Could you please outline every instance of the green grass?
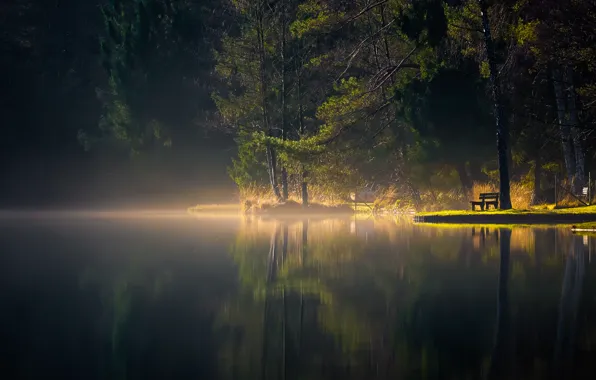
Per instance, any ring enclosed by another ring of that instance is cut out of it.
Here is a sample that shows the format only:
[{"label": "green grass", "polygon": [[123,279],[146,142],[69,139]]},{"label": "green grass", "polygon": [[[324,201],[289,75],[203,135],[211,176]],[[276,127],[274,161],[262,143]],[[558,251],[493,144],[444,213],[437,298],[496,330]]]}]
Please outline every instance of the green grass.
[{"label": "green grass", "polygon": [[588,222],[586,223],[582,223],[574,224],[574,227],[582,229],[592,229],[596,230],[596,223],[594,222]]},{"label": "green grass", "polygon": [[509,210],[495,210],[483,211],[461,210],[449,210],[433,212],[428,212],[416,213],[420,216],[452,216],[475,215],[550,215],[559,215],[592,214],[596,214],[596,205],[592,205],[592,206],[552,209],[541,207],[525,210],[517,210],[513,209]]},{"label": "green grass", "polygon": [[572,224],[563,223],[561,224],[524,224],[522,223],[518,224],[498,223],[500,224],[488,223],[429,223],[421,222],[416,224],[417,226],[421,226],[438,228],[445,229],[469,229],[473,227],[478,228],[489,228],[493,229],[498,228],[505,228],[509,229],[520,228],[549,229],[554,227],[559,228],[571,228]]}]

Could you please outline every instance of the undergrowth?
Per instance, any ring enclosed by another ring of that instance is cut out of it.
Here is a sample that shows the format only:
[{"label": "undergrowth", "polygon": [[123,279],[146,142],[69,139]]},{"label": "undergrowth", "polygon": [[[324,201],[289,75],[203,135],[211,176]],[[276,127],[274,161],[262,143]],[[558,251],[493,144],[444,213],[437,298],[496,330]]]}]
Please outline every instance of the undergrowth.
[{"label": "undergrowth", "polygon": [[[474,183],[469,195],[458,189],[445,190],[437,189],[427,189],[418,191],[416,197],[409,189],[394,185],[383,187],[378,186],[373,191],[375,199],[365,203],[354,204],[350,199],[350,191],[334,189],[327,187],[308,186],[309,203],[327,206],[335,206],[345,204],[352,206],[357,212],[387,214],[396,214],[416,212],[431,212],[449,210],[470,210],[470,200],[479,199],[479,193],[498,192],[498,186],[490,183]],[[555,208],[554,204],[543,203],[536,205],[532,205],[533,190],[530,184],[519,182],[511,182],[510,189],[512,205],[515,210],[551,210]],[[261,208],[280,203],[269,187],[250,186],[239,189],[239,200],[243,206],[248,202]],[[569,208],[583,205],[571,196],[560,197],[556,208]],[[290,186],[288,202],[302,203],[299,186]]]}]

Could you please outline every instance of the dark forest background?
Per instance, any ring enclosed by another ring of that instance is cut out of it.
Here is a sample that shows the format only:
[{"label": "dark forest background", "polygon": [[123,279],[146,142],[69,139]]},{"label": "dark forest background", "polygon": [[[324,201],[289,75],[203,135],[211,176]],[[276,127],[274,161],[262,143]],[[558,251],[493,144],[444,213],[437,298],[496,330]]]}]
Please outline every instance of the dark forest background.
[{"label": "dark forest background", "polygon": [[[205,79],[197,76],[201,69],[206,70],[205,77],[210,75],[203,58],[210,55],[209,46],[203,43],[203,51],[178,52],[179,58],[157,63],[153,74],[157,80],[151,94],[153,105],[145,104],[148,114],[158,112],[163,123],[174,127],[170,146],[155,144],[133,152],[129,143],[101,130],[101,119],[106,110],[101,96],[108,86],[109,79],[103,67],[100,40],[105,34],[105,21],[100,8],[108,2],[99,0],[63,0],[39,1],[8,0],[0,2],[0,123],[2,134],[0,141],[0,207],[79,206],[129,205],[184,206],[200,200],[224,201],[232,199],[233,183],[225,172],[234,148],[231,137],[206,126],[207,116],[214,108]],[[206,39],[206,25],[198,22],[188,38],[195,38],[197,46]],[[202,17],[200,8],[195,16]],[[85,141],[89,135],[94,141]]]}]

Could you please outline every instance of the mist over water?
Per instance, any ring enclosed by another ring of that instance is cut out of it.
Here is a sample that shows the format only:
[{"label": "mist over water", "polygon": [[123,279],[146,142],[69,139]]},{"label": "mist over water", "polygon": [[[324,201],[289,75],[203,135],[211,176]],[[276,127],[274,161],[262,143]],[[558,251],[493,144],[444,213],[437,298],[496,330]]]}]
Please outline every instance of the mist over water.
[{"label": "mist over water", "polygon": [[564,228],[521,228],[506,229],[471,227],[438,228],[388,220],[323,218],[286,220],[236,217],[196,217],[182,212],[149,210],[113,211],[0,213],[0,343],[3,378],[146,378],[273,379],[504,378],[584,378],[595,369],[596,285],[592,256],[596,242],[593,237],[574,236]]}]

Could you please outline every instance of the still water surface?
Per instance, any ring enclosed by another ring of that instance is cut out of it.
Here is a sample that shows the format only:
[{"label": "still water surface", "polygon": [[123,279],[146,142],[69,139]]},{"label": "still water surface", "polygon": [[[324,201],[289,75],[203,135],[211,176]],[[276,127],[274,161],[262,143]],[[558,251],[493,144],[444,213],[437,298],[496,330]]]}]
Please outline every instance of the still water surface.
[{"label": "still water surface", "polygon": [[595,378],[596,360],[596,274],[592,256],[596,241],[591,237],[574,236],[566,229],[546,228],[482,229],[478,227],[440,228],[393,221],[340,219],[283,221],[231,218],[82,216],[72,217],[65,215],[0,218],[0,368],[3,379],[482,379]]}]

